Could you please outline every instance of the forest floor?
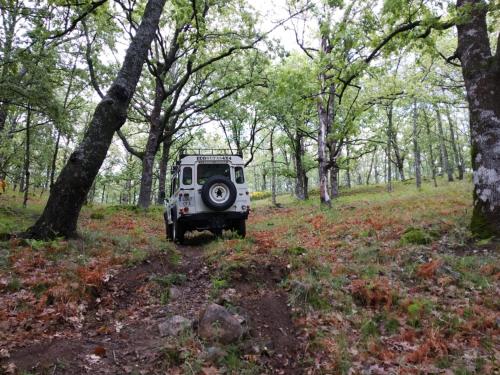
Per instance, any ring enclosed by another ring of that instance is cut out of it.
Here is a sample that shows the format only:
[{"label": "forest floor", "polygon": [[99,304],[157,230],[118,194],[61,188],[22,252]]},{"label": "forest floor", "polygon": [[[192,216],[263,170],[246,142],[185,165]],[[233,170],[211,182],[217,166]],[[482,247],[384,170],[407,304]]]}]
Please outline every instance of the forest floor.
[{"label": "forest floor", "polygon": [[[317,197],[300,203],[287,196],[279,197],[281,208],[272,208],[267,200],[254,201],[246,239],[240,239],[228,232],[219,240],[206,233],[191,235],[182,246],[165,241],[161,207],[144,212],[129,206],[86,206],[80,220],[81,238],[74,240],[26,241],[4,235],[26,228],[39,215],[44,199],[33,198],[28,209],[21,208],[19,196],[9,193],[0,195],[0,372],[26,374],[349,374],[500,374],[500,244],[492,240],[473,241],[467,228],[471,207],[471,188],[467,182],[444,183],[436,189],[426,184],[420,193],[410,184],[396,184],[394,193],[386,193],[383,186],[358,187],[347,192],[328,209],[319,208]],[[211,302],[222,304],[243,322],[245,334],[238,342],[227,345],[200,339],[195,325],[201,311]],[[176,314],[194,321],[194,327],[176,336],[162,336],[158,326]]]}]

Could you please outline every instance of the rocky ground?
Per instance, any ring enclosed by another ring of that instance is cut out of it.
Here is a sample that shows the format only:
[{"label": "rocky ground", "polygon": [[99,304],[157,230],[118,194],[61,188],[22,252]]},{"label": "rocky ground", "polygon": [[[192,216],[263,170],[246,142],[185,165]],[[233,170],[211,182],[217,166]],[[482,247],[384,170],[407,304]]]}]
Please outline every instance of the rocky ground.
[{"label": "rocky ground", "polygon": [[[237,274],[233,288],[226,288],[217,297],[211,288],[212,269],[205,263],[202,244],[214,240],[210,235],[200,235],[175,248],[182,259],[173,262],[169,253],[158,254],[113,276],[96,294],[86,310],[79,326],[69,334],[54,335],[51,339],[19,346],[4,352],[4,373],[63,374],[150,374],[199,373],[212,374],[236,371],[251,373],[302,373],[300,360],[303,350],[299,332],[295,329],[286,295],[277,286],[283,276],[282,269],[270,266],[255,270],[250,274]],[[165,288],[160,298],[155,297],[152,284],[159,284]],[[247,360],[245,365],[238,363],[241,356]]]}]

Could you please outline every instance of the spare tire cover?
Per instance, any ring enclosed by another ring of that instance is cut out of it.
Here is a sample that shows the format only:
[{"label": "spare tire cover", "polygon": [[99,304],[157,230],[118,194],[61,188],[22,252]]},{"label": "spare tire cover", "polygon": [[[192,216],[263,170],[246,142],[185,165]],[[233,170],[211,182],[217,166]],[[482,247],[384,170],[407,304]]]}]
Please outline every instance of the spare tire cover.
[{"label": "spare tire cover", "polygon": [[225,210],[232,206],[236,200],[237,192],[236,188],[232,181],[226,177],[218,175],[209,178],[202,187],[201,196],[205,205],[214,210],[219,211]]}]

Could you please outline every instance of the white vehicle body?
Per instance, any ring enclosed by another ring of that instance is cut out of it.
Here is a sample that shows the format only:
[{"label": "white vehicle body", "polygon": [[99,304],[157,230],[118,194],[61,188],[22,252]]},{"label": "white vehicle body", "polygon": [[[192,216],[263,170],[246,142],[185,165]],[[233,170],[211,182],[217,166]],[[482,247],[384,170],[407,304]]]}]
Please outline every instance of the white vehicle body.
[{"label": "white vehicle body", "polygon": [[223,229],[229,229],[236,230],[240,235],[245,236],[245,221],[250,210],[250,197],[244,173],[244,162],[241,155],[223,154],[199,154],[182,154],[173,170],[173,174],[170,197],[167,201],[165,216],[167,235],[170,239],[182,241],[185,232],[191,230],[209,230],[219,236]]}]

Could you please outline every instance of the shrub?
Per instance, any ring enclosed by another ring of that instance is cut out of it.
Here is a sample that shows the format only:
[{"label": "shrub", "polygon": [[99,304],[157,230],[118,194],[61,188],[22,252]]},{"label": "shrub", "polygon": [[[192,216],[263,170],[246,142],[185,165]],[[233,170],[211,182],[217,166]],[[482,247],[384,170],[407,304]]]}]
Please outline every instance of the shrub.
[{"label": "shrub", "polygon": [[401,237],[400,241],[402,245],[411,244],[424,245],[432,242],[432,236],[420,228],[415,228],[411,227],[406,229]]},{"label": "shrub", "polygon": [[250,195],[251,200],[259,200],[271,197],[271,192],[265,191],[254,191],[256,192],[251,192]]},{"label": "shrub", "polygon": [[91,212],[90,218],[96,220],[103,220],[105,216],[104,215],[102,212],[93,212],[92,214]]}]

